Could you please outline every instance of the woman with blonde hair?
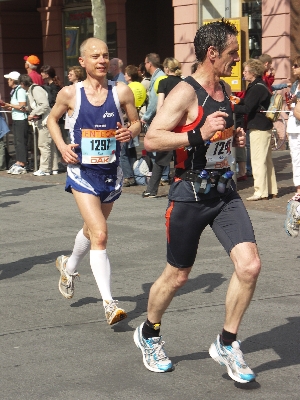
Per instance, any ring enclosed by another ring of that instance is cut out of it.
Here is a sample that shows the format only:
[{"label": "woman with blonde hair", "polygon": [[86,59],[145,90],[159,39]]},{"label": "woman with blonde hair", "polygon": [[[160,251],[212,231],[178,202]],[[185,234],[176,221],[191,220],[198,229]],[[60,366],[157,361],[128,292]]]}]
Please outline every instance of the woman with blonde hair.
[{"label": "woman with blonde hair", "polygon": [[[164,152],[156,152],[155,161],[154,166],[153,164],[152,174],[146,189],[143,193],[142,197],[154,198],[158,196],[157,195],[159,185],[167,185],[169,181],[170,163],[173,155],[173,151],[168,151]],[[180,62],[176,59],[172,57],[168,57],[164,60],[163,65],[164,71],[167,76],[165,79],[161,79],[159,83],[157,92],[158,96],[157,107],[157,113],[161,107],[166,97],[177,84],[182,81],[181,74],[181,66]]]}]

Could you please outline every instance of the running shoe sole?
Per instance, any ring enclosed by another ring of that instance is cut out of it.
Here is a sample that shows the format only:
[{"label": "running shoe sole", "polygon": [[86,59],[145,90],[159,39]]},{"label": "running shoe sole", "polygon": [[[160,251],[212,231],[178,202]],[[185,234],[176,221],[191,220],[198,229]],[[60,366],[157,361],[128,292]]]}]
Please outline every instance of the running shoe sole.
[{"label": "running shoe sole", "polygon": [[109,325],[113,325],[127,318],[127,314],[123,309],[119,308],[117,308],[114,314],[112,319],[111,320],[107,320],[107,322]]},{"label": "running shoe sole", "polygon": [[[61,287],[62,281],[62,276],[60,276],[58,285],[59,291],[63,296],[64,297],[67,299],[71,299],[74,295],[74,290],[73,293],[69,294],[62,291]],[[61,275],[61,273],[60,264],[58,260],[58,257],[56,260],[56,267],[58,270]]]}]

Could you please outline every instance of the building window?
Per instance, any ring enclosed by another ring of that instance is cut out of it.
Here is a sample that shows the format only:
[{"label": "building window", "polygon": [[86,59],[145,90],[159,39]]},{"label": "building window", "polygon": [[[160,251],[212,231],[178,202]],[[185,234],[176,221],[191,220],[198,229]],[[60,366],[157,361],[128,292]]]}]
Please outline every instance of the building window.
[{"label": "building window", "polygon": [[[71,9],[65,8],[64,15],[64,58],[65,72],[64,76],[65,84],[68,84],[67,73],[68,67],[76,65],[80,65],[78,61],[80,44],[86,39],[94,36],[94,28],[91,7],[87,8],[79,7],[75,9],[74,7]],[[110,58],[118,57],[117,50],[117,26],[116,22],[107,22],[106,26],[107,32],[107,41]],[[75,0],[65,0],[65,4],[83,3]]]},{"label": "building window", "polygon": [[242,17],[248,17],[249,41],[249,58],[256,58],[260,56],[262,51],[262,6],[261,1],[249,1],[242,3]]}]

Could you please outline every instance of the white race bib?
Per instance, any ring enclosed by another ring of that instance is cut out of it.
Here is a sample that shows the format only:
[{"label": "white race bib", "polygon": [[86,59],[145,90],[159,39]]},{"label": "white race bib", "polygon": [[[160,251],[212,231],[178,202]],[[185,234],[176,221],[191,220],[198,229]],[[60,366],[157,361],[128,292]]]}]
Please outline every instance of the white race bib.
[{"label": "white race bib", "polygon": [[82,148],[82,164],[108,164],[114,162],[116,159],[116,140],[115,138],[116,130],[112,129],[108,130],[104,130],[82,129],[81,150]]},{"label": "white race bib", "polygon": [[231,151],[233,136],[233,127],[221,131],[217,131],[214,135],[210,140],[210,144],[206,153],[206,157],[207,161],[205,168],[210,169],[221,169],[229,167],[229,161],[231,158]]}]

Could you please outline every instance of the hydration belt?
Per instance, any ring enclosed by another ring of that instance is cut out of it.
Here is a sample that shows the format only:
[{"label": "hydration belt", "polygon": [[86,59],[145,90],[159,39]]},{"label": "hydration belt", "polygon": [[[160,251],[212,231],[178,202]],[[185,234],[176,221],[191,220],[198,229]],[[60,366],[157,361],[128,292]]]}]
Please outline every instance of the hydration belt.
[{"label": "hydration belt", "polygon": [[[179,179],[191,182],[196,182],[199,176],[200,173],[201,175],[202,170],[185,170],[179,169],[175,171],[175,178],[179,178]],[[224,168],[222,169],[215,169],[211,170],[207,169],[206,171],[209,173],[209,177],[212,184],[216,184],[221,176],[225,173],[231,169],[229,168]]]},{"label": "hydration belt", "polygon": [[207,194],[212,188],[216,188],[219,193],[223,193],[230,187],[231,183],[231,177],[226,177],[228,171],[231,171],[230,168],[223,168],[225,169],[203,170],[176,170],[175,175],[175,181],[179,179],[184,180],[190,182],[194,184],[194,190],[199,194]]}]

